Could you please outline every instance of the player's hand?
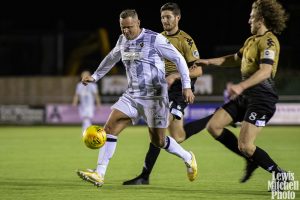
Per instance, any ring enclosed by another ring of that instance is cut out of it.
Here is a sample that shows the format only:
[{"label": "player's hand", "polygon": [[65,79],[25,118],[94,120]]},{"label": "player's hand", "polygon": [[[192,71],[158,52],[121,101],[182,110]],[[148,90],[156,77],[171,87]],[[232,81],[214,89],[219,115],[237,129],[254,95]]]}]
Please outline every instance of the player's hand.
[{"label": "player's hand", "polygon": [[195,97],[191,89],[192,88],[187,88],[183,89],[183,95],[185,99],[185,102],[189,104],[194,102]]},{"label": "player's hand", "polygon": [[244,90],[244,88],[239,84],[234,84],[230,86],[229,87],[229,93],[230,99],[234,99],[241,94]]},{"label": "player's hand", "polygon": [[82,78],[81,82],[85,85],[86,85],[91,82],[95,82],[95,79],[91,76],[86,76]]}]

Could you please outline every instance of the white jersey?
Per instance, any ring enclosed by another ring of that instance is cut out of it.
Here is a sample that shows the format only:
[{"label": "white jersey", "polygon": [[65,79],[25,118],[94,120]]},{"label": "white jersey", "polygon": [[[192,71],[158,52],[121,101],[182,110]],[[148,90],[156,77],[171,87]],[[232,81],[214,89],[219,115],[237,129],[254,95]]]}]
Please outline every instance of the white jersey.
[{"label": "white jersey", "polygon": [[176,63],[177,68],[181,76],[183,88],[191,88],[188,68],[185,60],[178,50],[162,35],[147,29],[142,29],[142,31],[138,37],[132,40],[128,40],[121,34],[116,45],[108,55],[103,60],[92,76],[97,81],[101,78],[121,59],[125,67],[128,81],[128,88],[126,93],[134,97],[144,97],[167,96],[167,83],[165,77],[165,69],[164,58]]},{"label": "white jersey", "polygon": [[89,83],[88,85],[84,86],[81,82],[77,84],[76,89],[76,93],[79,97],[79,113],[81,117],[92,117],[94,113],[95,103],[96,100],[95,97],[96,92],[98,95],[98,91],[97,84],[95,83]]}]

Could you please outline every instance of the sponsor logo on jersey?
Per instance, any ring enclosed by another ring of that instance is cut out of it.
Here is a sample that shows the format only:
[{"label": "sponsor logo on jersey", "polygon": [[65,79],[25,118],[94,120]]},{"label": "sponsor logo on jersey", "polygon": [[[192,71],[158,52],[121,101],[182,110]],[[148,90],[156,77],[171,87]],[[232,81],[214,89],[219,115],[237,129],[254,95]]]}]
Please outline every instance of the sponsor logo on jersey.
[{"label": "sponsor logo on jersey", "polygon": [[169,44],[170,44],[170,42],[166,37],[166,43]]},{"label": "sponsor logo on jersey", "polygon": [[199,58],[199,54],[198,50],[194,50],[193,52],[193,56],[196,58]]},{"label": "sponsor logo on jersey", "polygon": [[256,126],[260,127],[264,127],[266,122],[264,121],[266,120],[257,120],[255,123]]},{"label": "sponsor logo on jersey", "polygon": [[124,61],[129,60],[133,61],[134,60],[138,60],[142,59],[143,55],[142,57],[142,52],[124,52],[122,55],[122,60]]},{"label": "sponsor logo on jersey", "polygon": [[269,59],[274,60],[275,56],[275,51],[267,49],[268,50],[264,50],[263,57],[265,59]]}]

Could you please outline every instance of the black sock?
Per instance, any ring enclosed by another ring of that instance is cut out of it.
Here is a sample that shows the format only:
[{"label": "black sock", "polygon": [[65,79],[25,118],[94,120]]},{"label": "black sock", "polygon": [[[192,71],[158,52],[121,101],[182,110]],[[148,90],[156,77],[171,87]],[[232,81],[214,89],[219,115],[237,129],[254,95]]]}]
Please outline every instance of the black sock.
[{"label": "black sock", "polygon": [[158,157],[160,152],[160,148],[159,148],[155,146],[151,143],[150,143],[148,151],[146,155],[144,166],[142,171],[141,176],[142,177],[146,179],[148,179],[155,163]]},{"label": "black sock", "polygon": [[261,167],[267,171],[271,173],[274,171],[276,173],[281,172],[281,170],[277,165],[266,152],[262,149],[256,146],[256,149],[254,153],[251,157],[250,159],[251,159]]},{"label": "black sock", "polygon": [[248,158],[240,152],[239,148],[238,147],[238,140],[236,136],[229,130],[225,128],[224,128],[222,133],[221,134],[216,140],[220,142],[224,145],[229,149],[235,153],[247,159],[248,161]]},{"label": "black sock", "polygon": [[188,123],[184,125],[184,129],[186,134],[186,136],[185,140],[192,136],[192,135],[197,134],[197,133],[203,131],[201,130],[205,129],[207,123],[213,115],[210,115],[201,119],[196,120]]}]

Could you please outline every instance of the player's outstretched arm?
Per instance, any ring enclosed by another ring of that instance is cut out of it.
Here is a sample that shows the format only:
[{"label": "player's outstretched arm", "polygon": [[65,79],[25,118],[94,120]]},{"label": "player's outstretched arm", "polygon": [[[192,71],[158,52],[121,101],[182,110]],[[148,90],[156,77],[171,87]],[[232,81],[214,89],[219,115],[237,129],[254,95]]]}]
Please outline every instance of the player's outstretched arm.
[{"label": "player's outstretched arm", "polygon": [[230,54],[232,55],[223,56],[218,58],[204,59],[198,59],[195,63],[196,65],[204,67],[207,66],[212,66],[229,67],[233,67],[240,66],[241,62],[241,59],[236,55],[238,54]]},{"label": "player's outstretched arm", "polygon": [[[202,74],[202,67],[194,66],[189,68],[189,74],[190,78],[196,78],[201,76]],[[180,80],[181,78],[180,73],[178,72],[174,72],[176,73],[173,73],[167,76],[166,78],[168,85],[169,88],[176,80]]]}]

